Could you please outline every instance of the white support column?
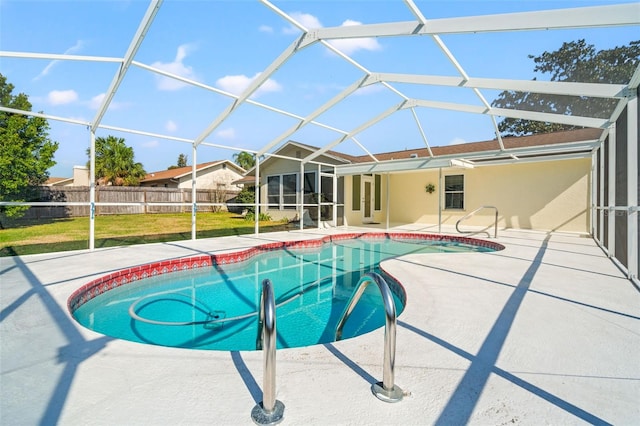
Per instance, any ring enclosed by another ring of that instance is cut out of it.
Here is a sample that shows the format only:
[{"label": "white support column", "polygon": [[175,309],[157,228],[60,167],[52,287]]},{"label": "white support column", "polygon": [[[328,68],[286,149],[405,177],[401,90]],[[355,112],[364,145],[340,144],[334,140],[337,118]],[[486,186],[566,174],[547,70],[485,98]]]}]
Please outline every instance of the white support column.
[{"label": "white support column", "polygon": [[589,181],[590,187],[590,209],[589,226],[590,234],[595,238],[597,238],[596,233],[597,209],[596,203],[597,199],[597,186],[596,181],[598,177],[597,151],[594,150],[592,154],[591,161],[590,177]]},{"label": "white support column", "polygon": [[95,249],[95,132],[92,130],[90,130],[90,168],[89,175],[90,189],[89,193],[90,201],[89,247],[90,251]]},{"label": "white support column", "polygon": [[438,195],[438,233],[441,233],[442,215],[442,205],[443,189],[443,185],[442,168],[439,168],[439,174]]},{"label": "white support column", "polygon": [[604,197],[605,193],[604,186],[605,178],[604,180],[605,168],[604,141],[600,146],[599,150],[599,154],[600,159],[598,167],[599,167],[599,172],[598,176],[600,184],[599,199],[600,201],[598,205],[600,208],[598,211],[599,229],[598,240],[601,246],[604,244],[604,228],[606,225],[604,220],[605,216],[605,212],[601,207],[605,207],[604,202]]},{"label": "white support column", "polygon": [[[317,228],[319,229],[321,228],[322,212],[322,189],[321,184],[322,180],[321,175],[321,164],[318,163],[317,168],[316,181],[317,179],[316,186],[317,210]],[[301,175],[301,181],[302,193],[304,193],[303,187],[304,183],[303,176],[304,178],[304,172]]]},{"label": "white support column", "polygon": [[629,206],[627,224],[628,272],[629,278],[634,279],[638,278],[638,237],[638,183],[638,141],[638,98],[630,99],[627,105],[627,205]]},{"label": "white support column", "polygon": [[[300,202],[298,205],[299,207],[299,215],[298,213],[299,219],[299,229],[302,231],[304,227],[303,219],[304,213],[304,197],[301,197]],[[304,174],[304,163],[300,161],[300,175],[303,176]]]},{"label": "white support column", "polygon": [[336,168],[334,165],[332,179],[333,183],[333,197],[332,216],[333,226],[337,228],[338,224],[337,223],[338,199],[338,180]]},{"label": "white support column", "polygon": [[254,199],[255,203],[254,208],[254,231],[255,235],[259,235],[259,215],[260,193],[260,156],[256,155],[255,183],[254,192]]},{"label": "white support column", "polygon": [[191,237],[192,241],[196,239],[196,227],[197,205],[197,167],[196,168],[197,161],[197,148],[195,144],[192,144],[192,204]]},{"label": "white support column", "polygon": [[615,191],[616,187],[615,182],[615,175],[616,169],[615,165],[616,159],[616,155],[615,151],[616,147],[616,125],[612,124],[609,131],[608,168],[608,214],[607,218],[608,236],[607,251],[609,257],[615,257],[615,219],[616,211],[611,207],[615,207],[616,203],[615,198]]},{"label": "white support column", "polygon": [[390,175],[387,171],[386,176],[386,229],[388,232],[390,225]]}]

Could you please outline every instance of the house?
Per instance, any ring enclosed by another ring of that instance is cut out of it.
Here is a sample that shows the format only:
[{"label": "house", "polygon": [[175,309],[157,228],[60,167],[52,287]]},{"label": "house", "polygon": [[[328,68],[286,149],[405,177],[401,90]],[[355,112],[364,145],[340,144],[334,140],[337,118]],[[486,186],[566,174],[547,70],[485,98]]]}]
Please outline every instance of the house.
[{"label": "house", "polygon": [[[319,220],[331,225],[358,225],[370,223],[414,223],[455,225],[459,219],[483,206],[492,206],[498,209],[498,227],[587,233],[590,229],[591,173],[593,149],[600,144],[601,129],[575,130],[446,146],[398,151],[370,155],[352,156],[291,141],[284,144],[270,157],[260,163],[260,199],[264,210],[273,218],[286,217],[296,219],[308,213],[315,225]],[[484,209],[464,222],[469,225],[493,226],[495,209]],[[246,174],[255,174],[255,168]]]},{"label": "house", "polygon": [[46,181],[45,185],[51,187],[74,186],[89,186],[89,169],[85,166],[73,166],[73,177],[69,178],[59,177],[51,177]]},{"label": "house", "polygon": [[[229,192],[237,192],[242,188],[234,182],[244,177],[245,170],[229,160],[219,160],[196,165],[196,181],[197,189],[222,190]],[[153,172],[146,175],[140,182],[140,186],[147,187],[157,187],[174,188],[191,189],[192,185],[192,166],[176,168]]]}]

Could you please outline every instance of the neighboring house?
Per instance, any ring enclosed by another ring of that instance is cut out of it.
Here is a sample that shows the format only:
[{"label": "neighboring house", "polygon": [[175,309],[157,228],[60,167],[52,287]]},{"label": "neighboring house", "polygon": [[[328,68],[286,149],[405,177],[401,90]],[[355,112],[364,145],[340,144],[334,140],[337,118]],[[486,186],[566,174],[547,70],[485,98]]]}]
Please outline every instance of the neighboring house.
[{"label": "neighboring house", "polygon": [[71,178],[51,177],[46,181],[45,185],[50,187],[73,186],[89,186],[89,169],[85,166],[74,166],[73,171],[73,177]]},{"label": "neighboring house", "polygon": [[[499,209],[499,227],[511,228],[589,232],[590,218],[590,180],[593,149],[599,145],[600,129],[584,129],[521,137],[502,138],[503,146],[496,140],[437,147],[383,153],[363,156],[351,156],[332,151],[324,152],[315,147],[291,141],[284,144],[270,157],[260,163],[260,202],[269,205],[265,210],[274,218],[286,217],[294,219],[308,212],[315,224],[320,210],[321,221],[331,224],[359,225],[369,223],[415,223],[455,225],[456,221],[481,206],[490,205]],[[487,208],[471,218],[464,224],[491,226],[495,212]],[[435,189],[431,194],[427,189],[428,185]],[[255,168],[246,174],[255,174]],[[337,209],[333,211],[334,199]]]},{"label": "neighboring house", "polygon": [[[229,160],[220,160],[196,165],[196,181],[197,189],[220,190],[235,192],[240,190],[241,186],[234,183],[234,182],[243,178],[245,170]],[[157,187],[174,188],[191,189],[192,185],[192,166],[183,167],[153,172],[146,175],[140,182],[140,186],[147,187]]]}]

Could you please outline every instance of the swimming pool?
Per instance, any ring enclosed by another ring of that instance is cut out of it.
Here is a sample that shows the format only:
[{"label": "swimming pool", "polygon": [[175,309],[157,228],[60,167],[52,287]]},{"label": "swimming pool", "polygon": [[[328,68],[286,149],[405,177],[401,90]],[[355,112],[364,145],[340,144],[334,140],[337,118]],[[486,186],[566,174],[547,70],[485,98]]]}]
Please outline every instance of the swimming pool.
[{"label": "swimming pool", "polygon": [[[382,260],[411,253],[489,251],[502,249],[501,244],[469,238],[407,233],[367,233],[337,235],[314,240],[272,243],[233,253],[217,254],[150,264],[117,272],[90,282],[72,294],[68,302],[70,312],[79,323],[90,329],[109,336],[150,344],[196,349],[221,350],[256,350],[258,300],[262,279],[272,280],[277,308],[277,346],[281,348],[305,346],[334,341],[337,322],[362,275],[370,271],[382,272],[378,266]],[[372,331],[384,325],[385,317],[379,289],[369,285],[343,329],[343,338],[348,338]],[[399,315],[406,304],[406,296],[402,285],[391,277],[386,275]]]}]

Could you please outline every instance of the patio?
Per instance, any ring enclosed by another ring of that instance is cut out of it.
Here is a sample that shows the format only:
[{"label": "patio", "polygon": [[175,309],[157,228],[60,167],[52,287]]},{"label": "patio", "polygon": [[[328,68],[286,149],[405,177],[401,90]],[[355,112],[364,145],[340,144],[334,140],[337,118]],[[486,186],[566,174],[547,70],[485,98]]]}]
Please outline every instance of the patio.
[{"label": "patio", "polygon": [[[398,404],[386,404],[371,396],[370,384],[381,380],[383,328],[356,338],[331,344],[277,351],[277,399],[285,403],[284,424],[619,424],[636,424],[640,419],[640,293],[588,235],[501,230],[497,240],[507,248],[497,253],[412,255],[384,262],[382,267],[401,281],[407,290],[408,304],[398,321],[395,381],[408,395]],[[270,241],[316,238],[327,233],[371,229],[351,228],[276,233],[29,256],[0,258],[1,294],[1,367],[0,424],[102,425],[251,424],[250,409],[262,399],[262,353],[185,350],[145,345],[105,337],[78,326],[67,311],[67,298],[75,289],[97,277],[128,267],[166,259],[233,250]],[[428,226],[405,225],[389,229],[436,232]]]}]

